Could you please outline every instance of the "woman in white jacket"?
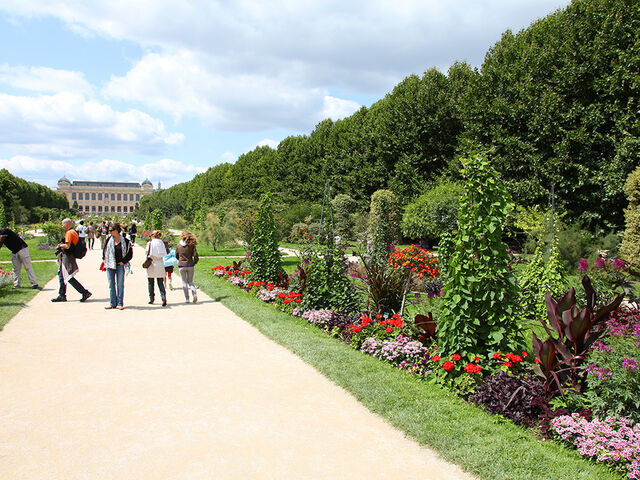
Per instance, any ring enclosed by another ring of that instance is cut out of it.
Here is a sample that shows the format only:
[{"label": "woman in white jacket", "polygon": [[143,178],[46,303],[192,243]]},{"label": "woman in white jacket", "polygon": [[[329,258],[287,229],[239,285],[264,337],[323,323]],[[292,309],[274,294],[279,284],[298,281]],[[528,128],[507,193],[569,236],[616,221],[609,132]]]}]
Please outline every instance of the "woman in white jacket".
[{"label": "woman in white jacket", "polygon": [[167,254],[164,242],[161,240],[162,232],[158,231],[154,231],[151,236],[152,238],[146,247],[147,256],[153,261],[147,270],[149,297],[149,304],[153,304],[155,299],[155,293],[154,280],[156,280],[160,293],[163,307],[167,305],[166,292],[163,281],[165,275],[164,258]]}]

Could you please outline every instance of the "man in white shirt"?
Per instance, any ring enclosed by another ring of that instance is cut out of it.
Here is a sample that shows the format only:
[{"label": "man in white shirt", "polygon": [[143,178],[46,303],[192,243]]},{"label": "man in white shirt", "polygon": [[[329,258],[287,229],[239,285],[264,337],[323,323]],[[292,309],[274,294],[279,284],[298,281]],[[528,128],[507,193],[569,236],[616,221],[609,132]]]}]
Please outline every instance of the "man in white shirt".
[{"label": "man in white shirt", "polygon": [[81,239],[85,239],[87,232],[88,228],[84,225],[84,220],[81,220],[76,228],[78,235]]}]

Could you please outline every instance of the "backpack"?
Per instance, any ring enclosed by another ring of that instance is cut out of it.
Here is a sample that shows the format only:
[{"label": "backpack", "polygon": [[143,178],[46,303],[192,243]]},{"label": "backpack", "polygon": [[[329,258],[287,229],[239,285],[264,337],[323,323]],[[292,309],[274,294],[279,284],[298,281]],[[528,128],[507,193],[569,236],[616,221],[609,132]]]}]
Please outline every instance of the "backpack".
[{"label": "backpack", "polygon": [[84,237],[79,237],[79,239],[78,243],[74,246],[73,253],[76,259],[80,259],[84,258],[87,252],[87,248],[86,243]]}]

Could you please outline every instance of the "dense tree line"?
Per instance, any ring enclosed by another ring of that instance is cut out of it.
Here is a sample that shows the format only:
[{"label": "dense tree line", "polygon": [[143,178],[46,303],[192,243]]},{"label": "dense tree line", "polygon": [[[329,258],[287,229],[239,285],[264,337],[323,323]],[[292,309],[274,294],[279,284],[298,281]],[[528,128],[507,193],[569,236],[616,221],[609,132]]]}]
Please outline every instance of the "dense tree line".
[{"label": "dense tree line", "polygon": [[65,195],[58,193],[43,185],[34,182],[30,182],[12,175],[5,169],[0,169],[0,201],[4,207],[8,221],[13,221],[17,223],[32,222],[40,222],[43,218],[47,219],[52,214],[57,215],[59,211],[68,211],[68,203]]},{"label": "dense tree line", "polygon": [[506,183],[515,201],[522,206],[546,205],[551,185],[555,185],[558,205],[571,218],[591,228],[621,228],[624,224],[624,181],[639,162],[640,146],[640,3],[635,0],[575,0],[567,7],[551,14],[516,34],[509,31],[488,51],[480,70],[462,62],[454,63],[446,74],[431,68],[421,76],[409,75],[381,100],[340,121],[323,120],[309,135],[286,137],[275,150],[265,145],[243,155],[233,164],[220,164],[188,181],[142,199],[141,213],[161,207],[167,216],[182,214],[190,218],[203,206],[212,206],[229,199],[257,199],[264,193],[273,192],[275,202],[286,205],[321,201],[327,177],[331,182],[333,194],[349,194],[365,212],[373,192],[380,189],[392,190],[403,205],[441,181],[459,179],[459,157],[475,151],[485,151]]}]

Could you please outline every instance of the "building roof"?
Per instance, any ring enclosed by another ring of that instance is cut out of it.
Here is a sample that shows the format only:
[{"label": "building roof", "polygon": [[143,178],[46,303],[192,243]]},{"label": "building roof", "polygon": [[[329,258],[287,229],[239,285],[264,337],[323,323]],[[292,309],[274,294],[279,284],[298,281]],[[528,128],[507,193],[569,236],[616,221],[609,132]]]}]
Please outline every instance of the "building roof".
[{"label": "building roof", "polygon": [[151,181],[147,178],[142,182],[142,185],[152,185]]},{"label": "building roof", "polygon": [[141,185],[136,182],[109,182],[87,181],[72,181],[73,186],[99,187],[107,187],[130,188],[135,188],[139,189]]},{"label": "building roof", "polygon": [[69,179],[68,179],[65,174],[65,176],[64,176],[58,180],[58,183],[63,183],[65,182],[70,184],[71,183]]}]

